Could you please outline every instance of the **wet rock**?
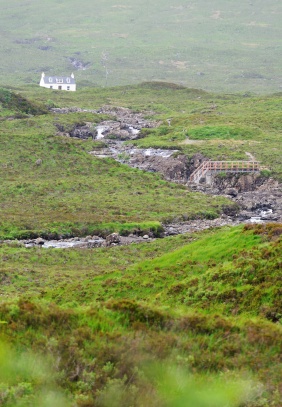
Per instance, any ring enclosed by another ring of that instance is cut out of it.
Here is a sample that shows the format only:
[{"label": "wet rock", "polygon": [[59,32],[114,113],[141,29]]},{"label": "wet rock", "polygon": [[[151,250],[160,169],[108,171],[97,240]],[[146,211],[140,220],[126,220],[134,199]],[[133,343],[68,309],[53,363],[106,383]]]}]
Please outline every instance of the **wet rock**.
[{"label": "wet rock", "polygon": [[106,246],[109,246],[114,244],[115,245],[120,244],[121,240],[120,235],[117,233],[113,233],[109,235],[106,238]]},{"label": "wet rock", "polygon": [[74,137],[82,139],[86,139],[90,138],[94,139],[96,136],[97,132],[95,129],[93,130],[87,125],[80,126],[76,125],[69,133],[70,137]]},{"label": "wet rock", "polygon": [[204,155],[200,153],[195,153],[191,158],[188,165],[188,171],[189,177],[203,162],[208,160],[208,158],[204,156]]},{"label": "wet rock", "polygon": [[34,242],[36,245],[44,245],[45,241],[45,240],[39,237],[40,238],[35,239]]},{"label": "wet rock", "polygon": [[101,239],[97,238],[99,239],[93,239],[88,241],[87,244],[87,248],[94,248],[101,247],[105,246],[105,240],[100,238]]},{"label": "wet rock", "polygon": [[234,188],[228,188],[224,191],[225,193],[225,194],[235,197],[238,195],[238,191]]},{"label": "wet rock", "polygon": [[258,173],[247,174],[237,173],[225,173],[224,176],[220,175],[216,175],[212,176],[211,183],[212,188],[216,190],[221,193],[225,191],[234,189],[238,192],[247,192],[256,190],[266,182],[265,176],[264,178]]},{"label": "wet rock", "polygon": [[165,229],[165,234],[169,236],[177,235],[179,234],[179,230],[174,227],[168,226]]}]

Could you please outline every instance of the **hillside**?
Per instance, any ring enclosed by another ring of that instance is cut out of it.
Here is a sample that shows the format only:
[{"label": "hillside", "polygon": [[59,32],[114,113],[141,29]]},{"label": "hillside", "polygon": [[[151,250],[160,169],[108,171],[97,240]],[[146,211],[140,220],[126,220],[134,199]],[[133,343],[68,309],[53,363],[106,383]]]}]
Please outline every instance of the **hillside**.
[{"label": "hillside", "polygon": [[[262,239],[263,229],[245,230],[239,228],[182,237],[158,240],[154,243],[109,249],[58,251],[39,249],[26,249],[16,246],[2,246],[1,255],[3,263],[1,296],[6,299],[1,304],[2,335],[22,350],[31,349],[40,354],[48,349],[48,358],[55,371],[56,383],[76,396],[76,406],[112,406],[114,391],[117,406],[144,405],[149,392],[153,405],[162,406],[164,401],[156,391],[158,387],[153,366],[146,371],[146,364],[155,361],[180,368],[183,375],[194,373],[196,388],[206,375],[209,382],[219,373],[224,374],[226,380],[249,380],[249,387],[242,397],[237,383],[237,400],[244,400],[246,406],[259,406],[266,402],[278,407],[280,403],[281,367],[281,323],[281,281],[279,277],[281,262],[277,257],[281,251],[281,239],[269,240]],[[35,392],[39,384],[28,376],[21,380]],[[172,398],[170,406],[187,405],[193,388],[180,405]],[[263,273],[266,261],[271,262],[271,271]],[[23,395],[29,400],[29,393],[25,391],[15,399],[22,400]],[[11,395],[4,398],[4,406],[15,397]],[[170,378],[165,386],[174,386]],[[232,406],[242,405],[232,401]],[[220,243],[224,240],[224,251]],[[252,266],[252,276],[248,273]]]},{"label": "hillside", "polygon": [[107,0],[99,3],[88,0],[49,1],[47,6],[46,2],[32,0],[20,4],[14,0],[7,2],[0,0],[1,14],[0,18],[1,34],[0,54],[1,58],[0,85],[30,84],[39,82],[42,70],[48,74],[68,74],[74,70],[79,86],[110,86],[125,85],[148,81],[160,80],[177,82],[186,86],[205,89],[210,91],[271,93],[281,90],[281,5],[279,0],[257,0],[247,3],[242,0],[235,2],[219,0],[211,2],[207,0],[175,4],[169,1],[144,2],[139,0],[117,3],[112,0]]},{"label": "hillside", "polygon": [[[281,93],[265,96],[214,94],[169,83],[154,82],[130,86],[82,89],[74,93],[53,92],[33,86],[0,89],[0,175],[1,179],[0,200],[0,406],[91,407],[246,407],[281,406],[282,347],[281,334],[281,242],[282,225],[278,222],[282,175],[281,160]],[[193,190],[176,166],[177,178],[166,178],[166,173],[131,168],[129,150],[169,153],[170,162],[184,163],[190,172],[198,156],[219,160],[248,159],[253,156],[268,168],[257,175],[261,186],[267,185],[263,196],[252,190],[247,192],[252,198],[249,210],[255,212],[253,201],[273,198],[273,221],[259,224],[240,224],[238,216],[244,210],[231,195],[209,194]],[[104,239],[113,232],[140,242],[122,245],[115,243],[98,247],[59,249],[41,247],[42,242],[50,239],[98,237]],[[130,138],[128,120],[138,120],[138,134]],[[112,126],[105,137],[99,138],[97,128],[102,123]],[[120,147],[115,159],[97,153]],[[180,225],[193,225],[192,230],[184,234]],[[171,236],[165,233],[172,228]]]}]

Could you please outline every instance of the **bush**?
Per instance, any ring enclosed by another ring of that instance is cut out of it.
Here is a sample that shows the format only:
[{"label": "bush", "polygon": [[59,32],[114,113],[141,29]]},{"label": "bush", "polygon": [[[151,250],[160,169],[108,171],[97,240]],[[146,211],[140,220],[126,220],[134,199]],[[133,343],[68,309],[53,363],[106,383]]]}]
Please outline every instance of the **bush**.
[{"label": "bush", "polygon": [[264,169],[260,171],[260,175],[263,177],[268,178],[270,177],[272,173],[271,171],[267,169]]}]

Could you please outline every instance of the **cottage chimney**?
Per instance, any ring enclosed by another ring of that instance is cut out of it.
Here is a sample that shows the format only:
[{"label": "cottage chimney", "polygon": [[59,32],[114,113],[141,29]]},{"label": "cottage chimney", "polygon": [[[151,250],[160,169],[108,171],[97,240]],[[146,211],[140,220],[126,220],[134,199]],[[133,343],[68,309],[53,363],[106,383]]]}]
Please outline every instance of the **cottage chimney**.
[{"label": "cottage chimney", "polygon": [[43,71],[42,73],[42,78],[46,77],[45,76],[45,73]]},{"label": "cottage chimney", "polygon": [[71,77],[72,78],[74,78],[74,74],[72,72]]}]

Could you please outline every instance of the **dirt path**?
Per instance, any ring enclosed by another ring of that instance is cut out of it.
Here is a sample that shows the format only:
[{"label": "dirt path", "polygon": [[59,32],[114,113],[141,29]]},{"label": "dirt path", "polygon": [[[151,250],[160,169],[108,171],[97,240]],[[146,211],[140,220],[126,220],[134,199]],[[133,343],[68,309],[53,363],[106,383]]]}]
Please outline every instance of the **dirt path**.
[{"label": "dirt path", "polygon": [[203,140],[195,140],[187,139],[183,141],[179,144],[189,145],[190,143],[190,145],[193,144],[201,144],[205,141]]},{"label": "dirt path", "polygon": [[245,152],[245,154],[249,157],[250,161],[257,161],[255,157],[249,152]]}]

